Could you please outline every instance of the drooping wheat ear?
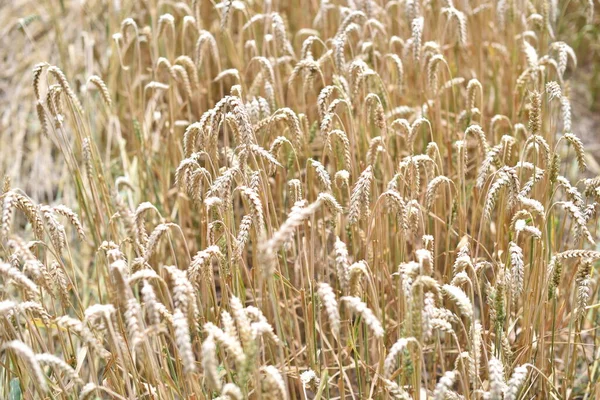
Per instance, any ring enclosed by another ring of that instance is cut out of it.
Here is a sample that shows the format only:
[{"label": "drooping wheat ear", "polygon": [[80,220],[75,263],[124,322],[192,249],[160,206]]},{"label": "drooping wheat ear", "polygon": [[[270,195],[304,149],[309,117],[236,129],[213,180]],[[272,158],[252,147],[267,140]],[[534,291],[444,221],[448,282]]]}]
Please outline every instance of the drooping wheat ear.
[{"label": "drooping wheat ear", "polygon": [[449,178],[443,175],[439,175],[429,182],[426,192],[426,206],[429,211],[433,205],[438,193],[438,189],[445,184],[451,188],[454,186],[454,182]]},{"label": "drooping wheat ear", "polygon": [[12,210],[15,208],[23,212],[31,225],[36,238],[41,239],[43,236],[44,225],[37,206],[33,202],[30,198],[15,190],[11,190],[5,194],[2,217],[2,233],[3,237],[7,238],[10,232],[12,216]]},{"label": "drooping wheat ear", "polygon": [[55,119],[55,126],[60,127],[63,122],[63,117],[64,111],[63,111],[61,98],[60,96],[63,91],[62,87],[58,84],[54,84],[49,87],[46,98],[46,104],[50,113]]},{"label": "drooping wheat ear", "polygon": [[442,286],[442,292],[451,300],[456,304],[461,314],[468,319],[472,321],[473,315],[473,309],[472,304],[469,298],[461,288],[457,287],[446,284]]},{"label": "drooping wheat ear", "polygon": [[495,399],[500,400],[503,398],[503,394],[506,388],[504,369],[502,362],[498,359],[492,355],[488,363],[488,371],[490,382],[490,399]]},{"label": "drooping wheat ear", "polygon": [[573,49],[567,43],[559,41],[552,43],[551,48],[558,53],[558,71],[562,77],[567,68],[569,59],[571,60],[574,67],[578,66],[577,65],[577,58],[575,53]]},{"label": "drooping wheat ear", "polygon": [[34,255],[29,246],[31,246],[18,236],[16,236],[8,241],[8,247],[13,251],[13,262],[20,258],[24,261],[23,272],[27,275],[32,276],[35,282],[45,288],[50,292],[52,287],[52,280],[49,272],[45,265]]},{"label": "drooping wheat ear", "polygon": [[46,226],[48,230],[52,244],[60,255],[66,246],[66,233],[63,225],[59,223],[55,216],[53,208],[46,206],[41,206],[40,211],[46,223]]},{"label": "drooping wheat ear", "polygon": [[[192,86],[188,72],[184,66],[178,65],[173,65],[172,69],[178,81],[182,83],[187,96],[190,101],[193,97],[193,90]],[[187,125],[187,120],[184,124],[184,126]]]},{"label": "drooping wheat ear", "polygon": [[[162,223],[162,218],[159,211],[154,205],[149,202],[144,202],[139,204],[135,211],[134,216],[134,222],[136,227],[138,239],[143,246],[147,246],[149,238],[146,231],[144,218],[146,213],[151,210],[155,211],[160,218]],[[176,182],[177,180],[177,174],[176,176]]]},{"label": "drooping wheat ear", "polygon": [[584,148],[583,144],[579,138],[573,134],[566,132],[563,136],[573,147],[575,151],[578,166],[580,171],[582,172],[586,170],[587,165]]},{"label": "drooping wheat ear", "polygon": [[44,136],[44,137],[48,137],[49,136],[48,125],[48,119],[45,110],[41,101],[36,102],[36,111],[40,124],[41,129]]},{"label": "drooping wheat ear", "polygon": [[272,13],[271,16],[272,26],[274,34],[275,40],[279,54],[283,56],[287,56],[286,55],[294,57],[294,51],[292,46],[288,39],[285,25],[283,19],[280,14],[276,13]]},{"label": "drooping wheat ear", "polygon": [[350,276],[350,296],[360,297],[361,290],[360,283],[360,278],[369,276],[369,268],[365,260],[361,260],[351,265],[348,269]]},{"label": "drooping wheat ear", "polygon": [[213,390],[220,391],[222,387],[222,383],[219,376],[218,369],[218,363],[216,351],[216,346],[214,338],[212,334],[209,334],[206,339],[202,343],[202,365],[205,379],[209,388]]},{"label": "drooping wheat ear", "polygon": [[347,27],[353,24],[363,24],[367,19],[367,15],[363,12],[354,10],[347,13],[347,14],[340,25],[336,34],[339,35],[346,31]]},{"label": "drooping wheat ear", "polygon": [[162,266],[170,274],[171,288],[171,295],[175,308],[181,309],[184,314],[192,311],[194,315],[198,314],[196,302],[196,291],[192,283],[187,278],[185,272],[174,266]]},{"label": "drooping wheat ear", "polygon": [[262,373],[263,377],[261,384],[263,394],[267,395],[266,399],[267,398],[277,399],[288,400],[288,392],[286,388],[285,382],[282,375],[276,367],[272,365],[260,367],[260,372]]},{"label": "drooping wheat ear", "polygon": [[489,150],[485,156],[484,160],[479,170],[476,183],[476,188],[480,189],[484,186],[488,177],[489,172],[492,170],[493,166],[499,163],[500,154],[504,148],[504,144],[500,143]]},{"label": "drooping wheat ear", "polygon": [[451,19],[455,19],[457,24],[458,30],[458,34],[457,43],[461,48],[466,46],[467,40],[467,20],[465,14],[461,11],[458,10],[453,6],[442,8],[442,13],[447,16],[449,20]]},{"label": "drooping wheat ear", "polygon": [[[509,118],[505,115],[499,114],[497,114],[492,117],[490,125],[490,130],[494,136],[498,133],[500,127],[503,125],[510,129],[512,129],[512,124]],[[508,136],[512,139],[514,139],[514,137],[512,136]]]},{"label": "drooping wheat ear", "polygon": [[213,114],[213,110],[210,110],[204,113],[199,122],[193,123],[188,126],[184,134],[183,144],[184,148],[184,156],[186,157],[182,162],[182,164],[185,160],[189,160],[195,150],[199,140],[201,145],[204,141],[204,131],[208,122]]},{"label": "drooping wheat ear", "polygon": [[385,113],[382,106],[380,97],[373,93],[369,93],[365,99],[365,103],[367,107],[367,116],[373,114],[373,122],[380,130],[385,131],[386,129]]},{"label": "drooping wheat ear", "polygon": [[318,198],[324,205],[332,214],[334,218],[333,217],[333,221],[334,225],[336,220],[338,215],[342,213],[343,209],[339,203],[333,195],[329,193],[319,193]]},{"label": "drooping wheat ear", "polygon": [[173,323],[175,330],[175,340],[180,357],[181,357],[183,370],[186,374],[192,373],[196,370],[194,353],[193,352],[189,328],[188,321],[180,309],[177,309],[173,315]]},{"label": "drooping wheat ear", "polygon": [[301,225],[319,209],[322,203],[322,199],[317,199],[316,201],[305,207],[305,201],[298,202],[293,206],[288,218],[280,227],[273,237],[260,245],[260,254],[264,262],[264,277],[270,277],[274,273],[277,263],[277,253],[281,247],[291,239],[296,229]]},{"label": "drooping wheat ear", "polygon": [[564,188],[567,199],[577,206],[578,208],[583,209],[584,207],[584,201],[582,196],[577,187],[571,185],[567,178],[557,174],[556,179],[555,177],[554,182]]},{"label": "drooping wheat ear", "polygon": [[326,191],[331,191],[331,180],[329,174],[323,165],[319,162],[313,159],[309,159],[309,163],[314,169],[317,177],[319,181]]},{"label": "drooping wheat ear", "polygon": [[487,154],[490,150],[490,146],[487,140],[486,135],[481,126],[477,125],[470,125],[465,131],[465,132],[463,137],[465,141],[469,134],[473,134],[477,140],[479,149],[483,154]]},{"label": "drooping wheat ear", "polygon": [[76,213],[69,208],[63,205],[52,206],[53,211],[58,214],[62,215],[67,218],[70,223],[76,230],[78,235],[81,240],[85,240],[85,235],[83,227]]},{"label": "drooping wheat ear", "polygon": [[385,57],[390,60],[395,68],[396,74],[396,84],[397,88],[401,90],[403,85],[404,77],[404,67],[401,59],[397,54],[391,53],[389,53],[385,55]]},{"label": "drooping wheat ear", "polygon": [[370,164],[361,174],[351,194],[348,221],[349,225],[352,225],[356,223],[360,220],[368,218],[370,205],[370,188],[373,177],[373,168]]},{"label": "drooping wheat ear", "polygon": [[583,236],[590,244],[596,244],[590,232],[587,227],[587,221],[582,213],[580,208],[573,203],[569,201],[567,202],[559,202],[558,204],[562,205],[565,210],[571,217],[575,223],[576,227],[575,232],[575,239],[576,241]]},{"label": "drooping wheat ear", "polygon": [[403,136],[405,140],[409,145],[410,146],[411,145],[410,141],[411,133],[411,126],[409,122],[405,119],[403,118],[399,118],[397,119],[396,119],[392,122],[391,127],[393,129],[399,128],[400,132],[400,136]]},{"label": "drooping wheat ear", "polygon": [[263,209],[262,202],[258,193],[258,192],[249,188],[241,185],[238,189],[244,194],[249,201],[252,209],[251,213],[254,217],[256,230],[258,235],[262,234],[265,226],[264,221]]},{"label": "drooping wheat ear", "polygon": [[456,341],[456,333],[453,328],[451,323],[447,320],[442,318],[436,318],[438,317],[434,318],[431,318],[430,321],[431,326],[433,330],[438,330],[439,332],[451,335]]},{"label": "drooping wheat ear", "polygon": [[[267,167],[267,174],[271,174],[275,171],[275,167],[282,167],[281,163],[279,163],[272,153],[262,147],[255,144],[250,144],[248,147],[251,154],[255,155],[268,162]],[[228,113],[229,116],[233,114]]]},{"label": "drooping wheat ear", "polygon": [[3,276],[8,283],[9,280],[13,284],[24,289],[26,293],[28,298],[34,298],[39,292],[38,286],[16,267],[8,263],[0,262],[0,276]]},{"label": "drooping wheat ear", "polygon": [[48,63],[44,62],[35,65],[33,69],[33,86],[35,97],[38,101],[42,99],[40,93],[39,84],[40,86],[41,76],[44,69],[50,66]]},{"label": "drooping wheat ear", "polygon": [[83,108],[80,102],[75,93],[71,88],[66,77],[65,76],[62,70],[55,66],[49,66],[47,70],[49,74],[53,75],[56,79],[65,93],[66,93],[72,104],[82,115],[83,113]]},{"label": "drooping wheat ear", "polygon": [[483,101],[483,89],[480,81],[475,78],[468,81],[467,88],[466,109],[468,113],[475,107],[475,103],[477,94],[479,91],[480,101]]},{"label": "drooping wheat ear", "polygon": [[406,338],[399,338],[390,349],[386,358],[384,362],[384,377],[391,377],[393,371],[396,366],[396,362],[397,356],[403,353],[408,347],[409,343],[417,343],[415,338],[410,337]]},{"label": "drooping wheat ear", "polygon": [[376,338],[382,338],[384,334],[384,330],[379,320],[368,306],[358,298],[353,296],[343,296],[341,299],[346,305],[353,313],[360,314],[364,320],[365,324],[371,329]]},{"label": "drooping wheat ear", "polygon": [[448,391],[450,391],[456,379],[457,375],[459,375],[457,371],[447,371],[440,379],[437,384],[434,391],[433,396],[434,400],[444,400],[448,397],[446,395]]},{"label": "drooping wheat ear", "polygon": [[277,158],[279,153],[279,151],[283,146],[284,144],[288,145],[291,150],[292,150],[292,154],[296,154],[296,149],[290,140],[288,139],[284,136],[278,136],[272,143],[268,151],[273,157]]},{"label": "drooping wheat ear", "polygon": [[4,343],[0,348],[0,352],[3,352],[7,350],[13,351],[27,366],[37,387],[40,391],[43,394],[48,392],[48,387],[46,382],[46,378],[32,349],[24,343],[18,340],[12,340]]},{"label": "drooping wheat ear", "polygon": [[342,144],[343,148],[344,160],[344,166],[348,171],[352,165],[351,161],[350,144],[349,140],[345,132],[339,129],[335,129],[330,131],[327,137],[327,148],[331,156],[335,158],[335,154],[333,148],[332,142],[333,142],[332,138],[337,137]]},{"label": "drooping wheat ear", "polygon": [[211,282],[213,278],[213,272],[211,262],[212,258],[215,258],[221,261],[224,257],[218,246],[212,245],[205,249],[200,251],[194,256],[190,265],[187,270],[188,279],[193,282],[197,281],[198,277],[202,276],[206,282]]},{"label": "drooping wheat ear", "polygon": [[298,61],[288,80],[288,85],[292,85],[294,81],[298,75],[302,74],[302,82],[305,91],[314,86],[314,82],[317,76],[320,76],[322,82],[324,80],[323,76],[323,72],[321,70],[321,66],[318,61],[316,61],[312,58],[308,58]]},{"label": "drooping wheat ear", "polygon": [[592,263],[588,260],[583,260],[579,266],[575,280],[577,287],[576,300],[577,306],[576,304],[575,314],[577,319],[581,319],[585,316],[586,310],[591,293],[591,283],[592,285],[591,275]]},{"label": "drooping wheat ear", "polygon": [[157,225],[149,237],[145,248],[143,257],[145,262],[149,261],[152,255],[158,247],[160,239],[168,232],[170,228],[176,225],[172,223],[163,223],[158,225]]},{"label": "drooping wheat ear", "polygon": [[94,85],[100,92],[104,102],[109,108],[112,107],[112,102],[109,90],[105,83],[100,77],[96,75],[93,75],[88,78],[87,85],[89,86],[90,83]]},{"label": "drooping wheat ear", "polygon": [[512,286],[511,284],[512,291],[513,301],[517,301],[521,294],[523,289],[524,266],[523,257],[523,251],[516,243],[511,241],[509,244],[509,248],[511,268],[511,276]]},{"label": "drooping wheat ear", "polygon": [[20,312],[25,313],[29,312],[39,317],[45,325],[50,325],[50,316],[45,308],[39,303],[35,301],[28,301],[24,302],[20,302],[8,313],[10,317],[16,312]]},{"label": "drooping wheat ear", "polygon": [[138,26],[134,19],[132,18],[126,18],[122,21],[121,26],[121,33],[124,40],[127,40],[127,30],[130,26],[132,28],[135,34],[135,40],[138,40],[139,32]]},{"label": "drooping wheat ear", "polygon": [[468,241],[459,243],[457,254],[457,257],[453,265],[453,274],[455,275],[463,271],[469,267],[473,267],[473,263],[470,254],[470,243]]},{"label": "drooping wheat ear", "polygon": [[198,71],[193,61],[190,57],[185,55],[181,55],[176,58],[174,63],[183,66],[187,72],[187,74],[191,81],[192,87],[196,89],[199,87]]},{"label": "drooping wheat ear", "polygon": [[335,294],[333,290],[329,284],[322,282],[318,284],[318,294],[325,309],[327,314],[331,329],[335,337],[339,337],[340,329],[340,315],[338,309],[338,303],[336,299]]},{"label": "drooping wheat ear", "polygon": [[206,48],[208,47],[212,58],[216,63],[219,59],[219,53],[217,44],[215,39],[213,35],[209,32],[205,30],[201,30],[196,43],[195,52],[196,65],[198,70],[202,69],[204,60],[204,56],[206,52]]},{"label": "drooping wheat ear", "polygon": [[73,381],[83,386],[83,382],[78,374],[71,366],[61,359],[51,354],[43,353],[41,354],[36,354],[35,357],[36,361],[40,364],[46,364],[52,366],[56,370],[62,372],[68,379]]},{"label": "drooping wheat ear", "polygon": [[417,17],[412,20],[411,25],[412,38],[413,60],[418,64],[420,60],[421,50],[421,45],[423,29],[424,21],[423,17]]},{"label": "drooping wheat ear", "polygon": [[429,90],[432,95],[436,95],[439,87],[438,82],[438,72],[440,63],[446,63],[446,62],[442,54],[436,54],[430,58],[428,64],[427,68],[428,86]]},{"label": "drooping wheat ear", "polygon": [[494,209],[496,202],[499,198],[501,189],[507,187],[509,190],[509,204],[513,201],[512,197],[518,192],[519,185],[514,173],[514,171],[504,168],[498,172],[498,176],[494,182],[490,187],[488,191],[484,207],[484,212],[483,214],[484,220],[489,220]]},{"label": "drooping wheat ear", "polygon": [[370,140],[369,149],[367,153],[367,162],[369,165],[373,165],[376,163],[379,153],[385,152],[385,147],[383,139],[380,135]]},{"label": "drooping wheat ear", "polygon": [[252,225],[253,220],[253,216],[251,214],[247,214],[242,218],[238,232],[236,240],[235,253],[236,260],[240,260],[242,256],[245,246],[249,239],[250,235],[250,229]]},{"label": "drooping wheat ear", "polygon": [[511,377],[508,382],[508,385],[504,393],[504,400],[517,400],[519,396],[519,392],[521,387],[525,381],[527,377],[527,365],[516,366]]},{"label": "drooping wheat ear", "polygon": [[166,27],[169,27],[171,34],[174,34],[175,30],[175,19],[172,14],[166,13],[161,15],[160,15],[158,19],[157,34],[156,38],[160,38],[162,36],[166,29]]},{"label": "drooping wheat ear", "polygon": [[319,94],[317,101],[317,105],[319,113],[321,120],[325,116],[327,108],[328,108],[329,100],[334,91],[337,89],[339,90],[336,86],[332,85],[328,85],[323,88]]}]

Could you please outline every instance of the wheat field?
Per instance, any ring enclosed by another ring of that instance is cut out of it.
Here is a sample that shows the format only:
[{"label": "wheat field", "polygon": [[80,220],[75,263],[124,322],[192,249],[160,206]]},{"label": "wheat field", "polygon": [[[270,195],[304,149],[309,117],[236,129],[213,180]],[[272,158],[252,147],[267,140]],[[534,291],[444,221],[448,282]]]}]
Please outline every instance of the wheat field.
[{"label": "wheat field", "polygon": [[340,399],[600,399],[600,294],[598,289],[600,168],[588,146],[595,147],[597,131],[582,130],[573,113],[577,71],[600,71],[600,18],[593,13],[598,1],[516,0],[375,0],[17,0],[0,3],[0,172],[4,177],[0,200],[0,397],[4,399],[267,399],[285,400]]}]

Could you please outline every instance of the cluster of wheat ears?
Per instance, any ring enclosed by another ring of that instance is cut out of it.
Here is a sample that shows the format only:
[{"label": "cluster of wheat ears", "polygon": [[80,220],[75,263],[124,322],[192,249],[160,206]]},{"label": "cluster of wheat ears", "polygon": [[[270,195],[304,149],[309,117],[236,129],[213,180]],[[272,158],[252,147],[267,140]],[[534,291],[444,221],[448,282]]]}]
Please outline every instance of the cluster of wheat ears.
[{"label": "cluster of wheat ears", "polygon": [[[569,11],[552,0],[508,1],[353,0],[291,1],[90,1],[58,6],[50,15],[20,19],[14,34],[31,41],[48,34],[38,27],[50,24],[58,53],[56,65],[27,58],[27,120],[41,145],[54,193],[45,202],[3,181],[0,237],[0,397],[14,399],[446,399],[589,398],[600,393],[600,351],[596,248],[600,179],[584,173],[590,159],[572,128],[568,76],[576,66],[576,52],[559,37],[560,19]],[[593,0],[576,6],[583,22],[593,19]],[[70,21],[90,28],[68,41]]]}]

